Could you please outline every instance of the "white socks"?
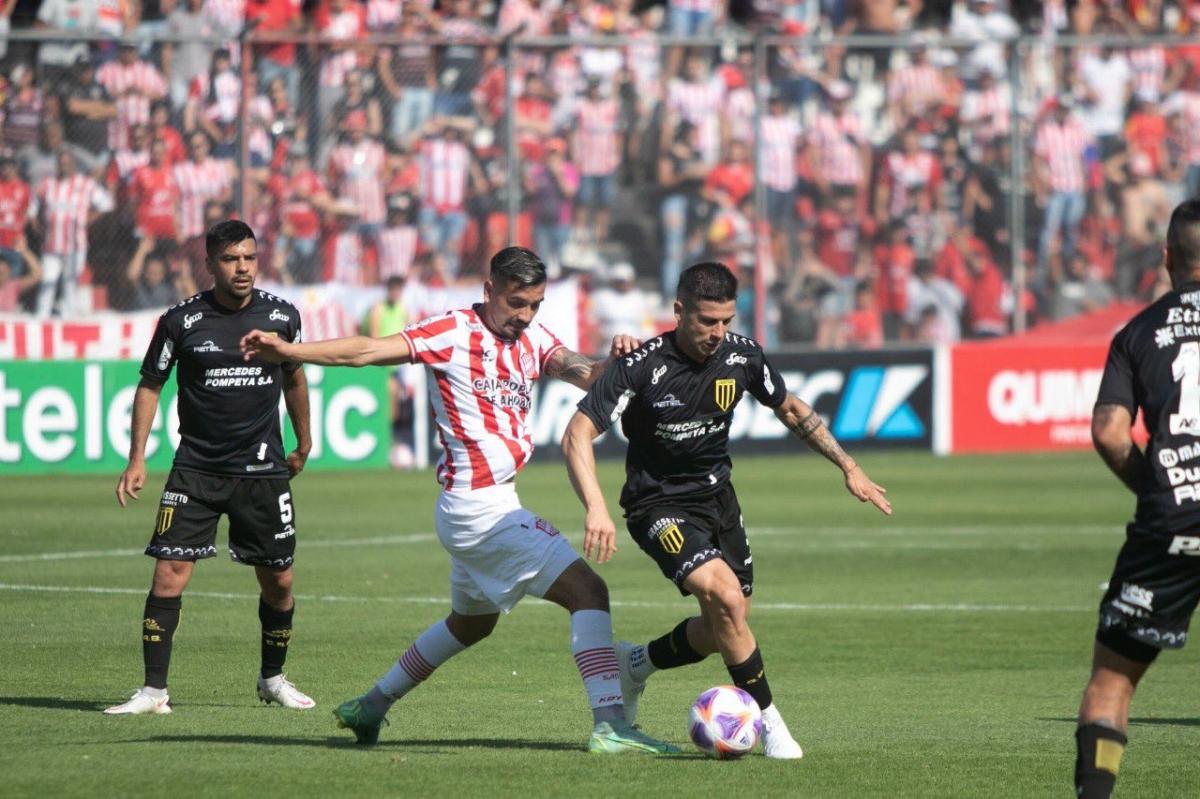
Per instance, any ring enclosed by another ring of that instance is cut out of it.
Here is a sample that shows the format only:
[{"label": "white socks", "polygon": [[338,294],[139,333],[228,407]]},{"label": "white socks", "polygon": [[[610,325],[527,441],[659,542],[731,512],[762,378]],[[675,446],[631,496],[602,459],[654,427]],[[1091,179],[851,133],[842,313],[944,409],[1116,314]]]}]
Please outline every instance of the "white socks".
[{"label": "white socks", "polygon": [[594,712],[615,706],[622,706],[619,668],[613,644],[611,616],[607,611],[583,610],[571,614],[571,644],[574,657],[588,695],[590,705]]}]

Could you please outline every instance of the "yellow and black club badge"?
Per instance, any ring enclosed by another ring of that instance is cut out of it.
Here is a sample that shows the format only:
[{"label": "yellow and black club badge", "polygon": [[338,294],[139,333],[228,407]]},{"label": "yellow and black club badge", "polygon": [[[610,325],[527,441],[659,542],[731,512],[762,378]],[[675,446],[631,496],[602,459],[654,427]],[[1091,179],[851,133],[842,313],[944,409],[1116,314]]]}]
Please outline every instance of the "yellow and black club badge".
[{"label": "yellow and black club badge", "polygon": [[165,534],[170,528],[173,522],[173,517],[175,508],[171,506],[161,506],[158,512],[156,523],[155,532],[160,535]]},{"label": "yellow and black club badge", "polygon": [[659,536],[659,541],[665,551],[670,554],[677,554],[681,551],[683,543],[683,536],[677,524],[671,524],[662,531]]},{"label": "yellow and black club badge", "polygon": [[715,398],[716,405],[723,412],[728,410],[736,398],[736,391],[737,387],[736,380],[731,378],[725,379],[717,379],[714,384]]}]

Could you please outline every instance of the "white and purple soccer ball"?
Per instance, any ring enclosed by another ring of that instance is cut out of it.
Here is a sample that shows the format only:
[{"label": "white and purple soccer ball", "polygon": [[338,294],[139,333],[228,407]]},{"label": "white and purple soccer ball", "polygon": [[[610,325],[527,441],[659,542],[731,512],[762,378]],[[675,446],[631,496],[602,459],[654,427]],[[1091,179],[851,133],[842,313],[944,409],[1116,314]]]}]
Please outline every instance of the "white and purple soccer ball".
[{"label": "white and purple soccer ball", "polygon": [[751,751],[759,740],[762,730],[762,720],[760,708],[755,701],[746,691],[734,686],[725,685],[711,688],[703,692],[692,705],[689,715],[689,734],[691,739],[702,752],[717,759],[736,759]]}]

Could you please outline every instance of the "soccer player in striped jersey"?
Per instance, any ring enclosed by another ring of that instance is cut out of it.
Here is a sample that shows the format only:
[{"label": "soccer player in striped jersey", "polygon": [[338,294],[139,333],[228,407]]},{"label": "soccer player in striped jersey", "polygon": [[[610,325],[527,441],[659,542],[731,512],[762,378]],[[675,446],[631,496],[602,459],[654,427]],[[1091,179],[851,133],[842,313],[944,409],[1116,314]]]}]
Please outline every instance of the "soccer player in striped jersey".
[{"label": "soccer player in striped jersey", "polygon": [[534,383],[542,374],[587,389],[611,361],[636,347],[635,339],[615,337],[609,361],[595,362],[568,349],[535,318],[546,292],[545,264],[530,250],[510,246],[493,256],[482,303],[424,320],[392,336],[377,338],[359,336],[293,345],[267,333],[252,331],[241,342],[246,358],[337,366],[420,363],[430,370],[429,395],[444,453],[436,471],[442,489],[434,514],[439,539],[452,558],[450,615],[428,627],[366,695],[345,702],[334,711],[340,726],[352,730],[360,744],[374,744],[391,705],[425,680],[445,661],[490,635],[502,612],[508,612],[528,593],[567,608],[571,616],[571,648],[593,711],[594,725],[587,749],[599,753],[640,752],[667,753],[679,750],[646,735],[626,722],[606,585],[550,522],[521,506],[515,488],[515,476],[534,452],[528,417]]}]

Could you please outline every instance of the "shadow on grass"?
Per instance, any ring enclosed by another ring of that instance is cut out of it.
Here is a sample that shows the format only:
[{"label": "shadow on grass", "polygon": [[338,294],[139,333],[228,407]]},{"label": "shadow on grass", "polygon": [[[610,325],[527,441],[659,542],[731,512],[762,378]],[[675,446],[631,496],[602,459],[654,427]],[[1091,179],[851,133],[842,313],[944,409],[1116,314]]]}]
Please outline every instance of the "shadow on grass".
[{"label": "shadow on grass", "polygon": [[[1200,717],[1133,717],[1129,719],[1130,725],[1147,726],[1171,726],[1200,727]],[[1077,717],[1040,717],[1039,721],[1059,722],[1077,724]]]},{"label": "shadow on grass", "polygon": [[77,700],[49,697],[27,696],[22,697],[0,696],[0,705],[6,705],[41,709],[87,711],[100,711],[112,703],[83,700]]},{"label": "shadow on grass", "polygon": [[523,739],[408,739],[385,741],[370,747],[357,746],[352,739],[344,737],[317,738],[268,735],[218,735],[186,734],[182,735],[160,735],[123,741],[121,743],[221,743],[272,746],[296,746],[368,751],[376,750],[399,751],[410,749],[421,749],[432,752],[444,749],[482,748],[499,749],[524,749],[548,751],[584,751],[581,744]]}]

